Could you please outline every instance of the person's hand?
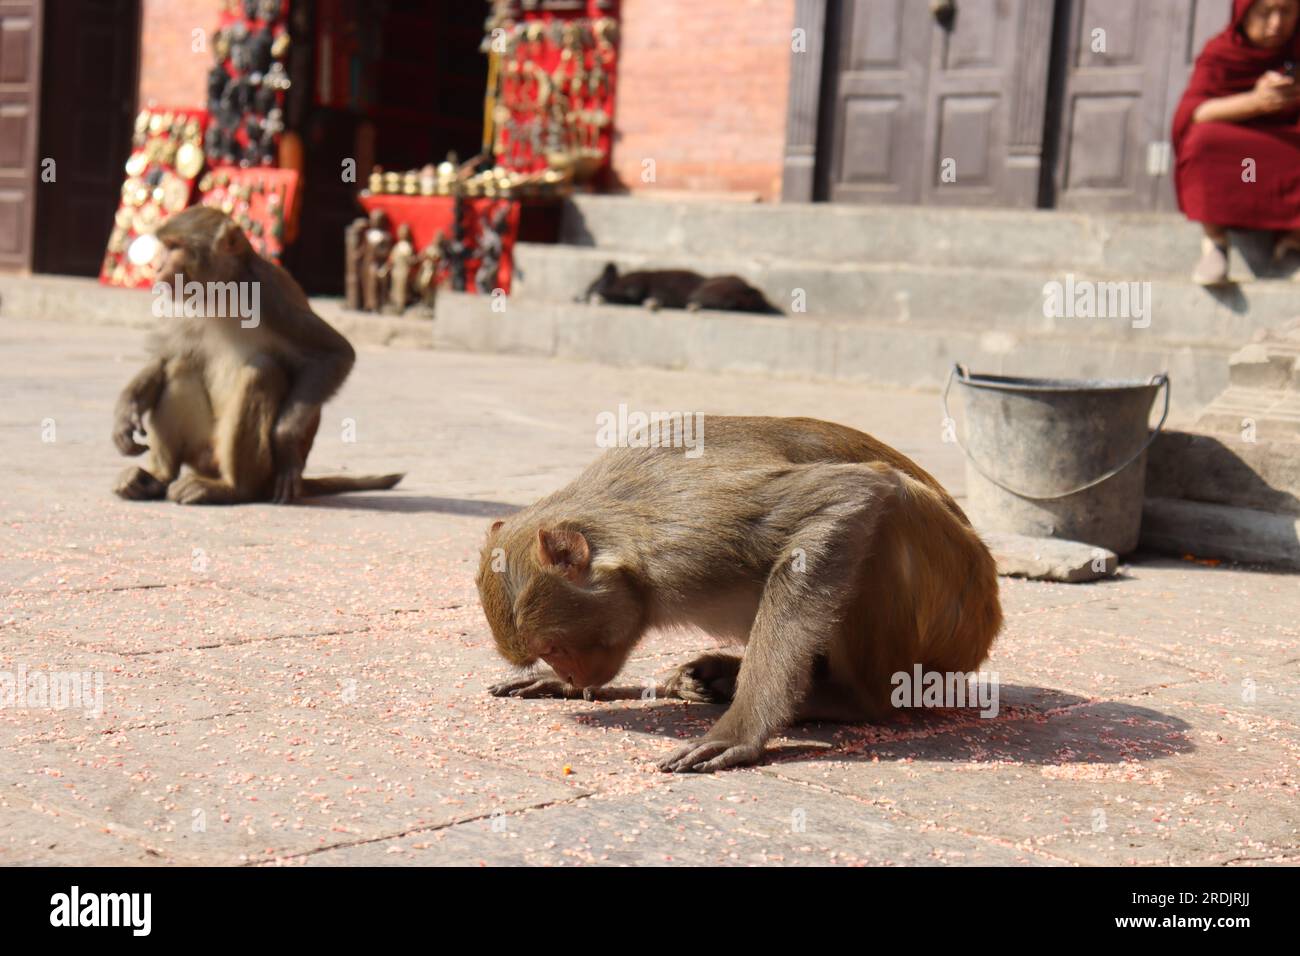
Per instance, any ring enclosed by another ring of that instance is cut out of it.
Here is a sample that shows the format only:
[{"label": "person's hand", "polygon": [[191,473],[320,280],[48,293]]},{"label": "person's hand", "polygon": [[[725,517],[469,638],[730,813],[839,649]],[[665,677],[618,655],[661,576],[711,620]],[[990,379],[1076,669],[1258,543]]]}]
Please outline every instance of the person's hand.
[{"label": "person's hand", "polygon": [[1258,79],[1252,92],[1255,103],[1261,113],[1275,113],[1297,106],[1300,102],[1300,86],[1293,77],[1274,71],[1267,71]]}]

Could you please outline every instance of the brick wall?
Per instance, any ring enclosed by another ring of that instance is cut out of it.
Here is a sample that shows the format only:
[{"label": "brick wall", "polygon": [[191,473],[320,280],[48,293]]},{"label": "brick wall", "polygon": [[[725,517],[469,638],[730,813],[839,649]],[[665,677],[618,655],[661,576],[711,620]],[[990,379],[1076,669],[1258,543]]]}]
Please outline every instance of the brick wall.
[{"label": "brick wall", "polygon": [[[218,23],[221,9],[221,0],[142,0],[142,11],[139,104],[146,107],[152,100],[156,105],[183,108],[202,108],[206,106],[206,75],[215,60],[210,46],[211,36]],[[192,52],[193,32],[197,27],[205,31],[205,50]]]},{"label": "brick wall", "polygon": [[[791,34],[794,23],[794,0],[623,0],[613,168],[622,187],[635,190],[672,189],[755,192],[767,200],[779,199],[787,104]],[[644,159],[655,160],[655,184],[643,184],[641,177]]]}]

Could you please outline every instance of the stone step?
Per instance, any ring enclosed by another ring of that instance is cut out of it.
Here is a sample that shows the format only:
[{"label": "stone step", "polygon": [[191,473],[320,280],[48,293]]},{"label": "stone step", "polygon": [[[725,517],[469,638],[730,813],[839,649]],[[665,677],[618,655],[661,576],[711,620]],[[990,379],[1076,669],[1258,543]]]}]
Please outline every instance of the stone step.
[{"label": "stone step", "polygon": [[1239,420],[1231,422],[1231,429],[1214,434],[1167,431],[1154,441],[1148,455],[1146,490],[1148,496],[1195,501],[1291,515],[1300,518],[1300,442],[1292,440],[1269,440],[1242,426]]},{"label": "stone step", "polygon": [[534,301],[512,298],[497,312],[488,297],[442,293],[432,335],[437,346],[478,351],[521,352],[622,365],[753,373],[800,378],[845,380],[922,389],[941,389],[954,362],[962,362],[978,373],[1079,378],[1148,378],[1160,370],[1171,373],[1174,418],[1188,419],[1226,386],[1229,348],[1164,344],[1152,338],[1127,342],[1039,333],[986,332],[976,328],[931,328],[865,319],[846,321],[805,316],[779,318],[724,312],[649,311],[639,307]]},{"label": "stone step", "polygon": [[[707,261],[716,258],[770,260],[798,259],[830,264],[894,263],[975,268],[1024,269],[1055,273],[1073,272],[1127,280],[1186,279],[1200,253],[1200,230],[1178,214],[1086,214],[1047,210],[943,209],[907,206],[866,206],[827,204],[744,204],[720,202],[672,201],[620,196],[576,196],[565,205],[561,229],[562,242],[623,252]],[[1231,272],[1238,280],[1279,271],[1270,262],[1271,236],[1236,237]],[[1292,271],[1300,259],[1285,264]]]},{"label": "stone step", "polygon": [[1300,569],[1300,519],[1292,514],[1282,514],[1239,507],[1157,497],[1147,497],[1144,503],[1140,544],[1143,549],[1171,554],[1269,564],[1292,569]]},{"label": "stone step", "polygon": [[[1045,282],[1061,282],[1060,293],[1076,301],[1085,276],[1079,273],[1067,286],[1067,275],[1043,271],[867,263],[745,259],[729,254],[704,260],[685,254],[614,251],[599,248],[521,243],[515,247],[515,273],[511,299],[522,302],[570,302],[585,292],[607,260],[621,268],[692,268],[712,274],[737,273],[764,291],[770,300],[788,313],[800,289],[808,317],[834,317],[837,321],[872,320],[894,323],[903,328],[966,330],[987,333],[1068,335],[1142,348],[1189,344],[1239,347],[1260,331],[1282,327],[1300,311],[1300,286],[1290,282],[1257,280],[1212,293],[1184,279],[1156,279],[1138,292],[1146,307],[1144,312],[1135,298],[1123,318],[1061,318],[1044,316]],[[1099,302],[1110,294],[1106,288],[1093,288]]]}]

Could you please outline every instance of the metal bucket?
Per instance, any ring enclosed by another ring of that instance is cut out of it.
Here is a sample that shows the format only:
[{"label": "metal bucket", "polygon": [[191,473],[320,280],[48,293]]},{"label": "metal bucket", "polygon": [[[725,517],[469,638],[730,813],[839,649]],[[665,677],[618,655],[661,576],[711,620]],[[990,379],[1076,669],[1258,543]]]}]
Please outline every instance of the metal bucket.
[{"label": "metal bucket", "polygon": [[[1163,372],[1146,381],[1037,379],[970,374],[962,365],[954,365],[943,394],[944,413],[949,424],[948,395],[955,378],[965,402],[967,440],[962,447],[967,459],[968,516],[979,529],[1081,541],[1122,554],[1135,550],[1138,542],[1144,491],[1147,450],[1164,425],[1169,411],[1169,379]],[[1156,394],[1165,388],[1164,410],[1154,431],[1149,431],[1148,420]]]}]

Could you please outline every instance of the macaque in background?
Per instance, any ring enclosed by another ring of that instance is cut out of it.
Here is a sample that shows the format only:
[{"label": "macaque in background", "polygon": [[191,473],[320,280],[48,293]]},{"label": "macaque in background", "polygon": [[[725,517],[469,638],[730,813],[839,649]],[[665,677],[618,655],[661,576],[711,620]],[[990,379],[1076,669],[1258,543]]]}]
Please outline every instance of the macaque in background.
[{"label": "macaque in background", "polygon": [[758,762],[767,739],[792,722],[801,720],[874,721],[890,714],[891,676],[921,663],[926,671],[971,672],[983,662],[1002,623],[995,563],[957,504],[930,475],[897,451],[856,430],[813,419],[703,417],[702,454],[662,436],[657,446],[608,450],[571,484],[489,529],[476,584],[500,654],[521,669],[545,662],[552,672],[533,673],[491,687],[495,696],[588,696],[615,677],[642,636],[653,627],[697,626],[718,639],[744,645],[743,657],[714,651],[676,669],[662,691],[673,697],[730,704],[712,730],[659,763],[665,771],[711,771]]},{"label": "macaque in background", "polygon": [[[152,358],[123,391],[117,403],[113,437],[118,449],[128,457],[150,451],[149,468],[128,467],[113,490],[124,499],[145,500],[166,498],[184,504],[228,504],[257,501],[291,502],[303,496],[392,488],[402,475],[303,478],[302,473],[320,421],[321,405],[335,393],[351,370],[356,355],[346,339],[312,311],[301,288],[284,269],[255,254],[239,225],[215,208],[193,207],[170,218],[155,234],[167,254],[158,279],[172,289],[177,281],[200,284],[216,313],[187,317],[181,302],[172,302],[173,314],[151,344]],[[136,440],[141,430],[147,432],[147,448]],[[249,303],[255,305],[251,315],[242,314]],[[182,464],[192,470],[179,477]]]}]

